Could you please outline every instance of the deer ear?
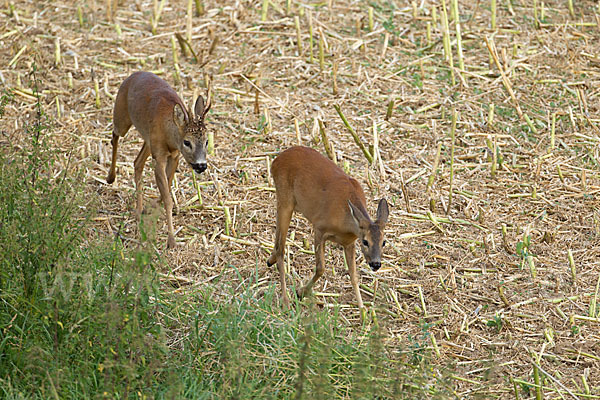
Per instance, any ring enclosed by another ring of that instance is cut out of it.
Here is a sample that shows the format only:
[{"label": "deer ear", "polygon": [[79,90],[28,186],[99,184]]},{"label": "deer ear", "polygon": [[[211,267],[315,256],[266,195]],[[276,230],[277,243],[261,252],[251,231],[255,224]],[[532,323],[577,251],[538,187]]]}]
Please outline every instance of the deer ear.
[{"label": "deer ear", "polygon": [[379,203],[376,218],[377,216],[376,222],[380,225],[384,226],[387,222],[389,214],[389,209],[388,204],[385,198],[382,198]]},{"label": "deer ear", "polygon": [[183,109],[180,104],[175,104],[173,111],[173,118],[174,122],[179,128],[183,128],[185,125],[187,119],[185,111]]},{"label": "deer ear", "polygon": [[348,203],[351,214],[354,219],[359,227],[364,227],[369,224],[369,220],[362,211],[358,208],[349,200],[348,199]]},{"label": "deer ear", "polygon": [[196,117],[203,117],[203,116],[205,112],[205,105],[203,97],[200,94],[197,99],[194,108],[194,112]]}]

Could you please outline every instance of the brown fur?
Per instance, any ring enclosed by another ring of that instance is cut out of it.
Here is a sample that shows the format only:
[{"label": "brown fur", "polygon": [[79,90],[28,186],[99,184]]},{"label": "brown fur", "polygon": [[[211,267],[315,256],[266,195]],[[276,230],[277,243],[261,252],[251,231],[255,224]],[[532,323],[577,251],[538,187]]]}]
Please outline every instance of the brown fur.
[{"label": "brown fur", "polygon": [[201,170],[198,160],[203,159],[202,167],[206,169],[206,130],[204,118],[210,107],[210,102],[205,108],[203,97],[199,97],[195,105],[196,118],[192,117],[179,97],[169,84],[152,73],[144,72],[135,72],[122,82],[117,95],[113,112],[112,159],[111,166],[106,183],[113,183],[116,176],[116,164],[119,138],[124,136],[133,124],[145,141],[134,163],[136,191],[137,191],[136,211],[139,217],[142,211],[142,172],[147,159],[151,154],[155,162],[155,177],[166,212],[168,231],[167,247],[171,248],[175,246],[174,231],[172,221],[173,200],[170,187],[178,164],[180,154],[196,169]]},{"label": "brown fur", "polygon": [[[357,238],[361,240],[361,248],[367,262],[372,265],[380,265],[383,240],[383,231],[388,215],[387,203],[383,198],[380,202],[377,221],[373,222],[368,216],[364,192],[358,182],[349,176],[331,161],[309,147],[295,146],[284,151],[273,161],[271,171],[275,183],[277,198],[277,220],[274,251],[267,262],[269,266],[277,263],[283,295],[283,302],[286,308],[289,304],[284,273],[283,255],[288,228],[294,210],[303,214],[314,225],[316,265],[315,274],[311,280],[297,292],[300,297],[306,295],[324,272],[324,245],[327,240],[343,245],[352,284],[360,309],[363,305],[358,285],[354,245]],[[367,241],[368,246],[363,245],[362,241]]]}]

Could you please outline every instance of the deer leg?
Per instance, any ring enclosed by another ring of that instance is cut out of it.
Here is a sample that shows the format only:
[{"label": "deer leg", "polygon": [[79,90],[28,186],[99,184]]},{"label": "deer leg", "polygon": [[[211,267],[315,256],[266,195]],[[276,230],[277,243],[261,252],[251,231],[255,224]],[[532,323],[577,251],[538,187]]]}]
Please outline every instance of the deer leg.
[{"label": "deer leg", "polygon": [[115,180],[116,176],[116,166],[118,147],[119,136],[114,133],[113,132],[111,141],[112,147],[112,157],[110,170],[106,180],[108,184],[112,184]]},{"label": "deer leg", "polygon": [[[127,110],[126,97],[118,95],[113,115],[113,131],[111,143],[112,145],[112,153],[111,166],[106,180],[108,184],[112,184],[116,177],[116,166],[118,146],[119,138],[125,135],[131,126],[132,124]],[[121,112],[120,110],[125,110],[125,112]],[[121,103],[125,102],[125,104]]]},{"label": "deer leg", "polygon": [[355,259],[355,246],[354,242],[349,245],[344,247],[344,251],[347,264],[348,264],[348,268],[352,287],[353,287],[357,300],[359,308],[362,310],[364,306],[363,305],[362,299],[358,284],[358,278]]},{"label": "deer leg", "polygon": [[142,184],[143,170],[147,159],[150,155],[151,151],[149,146],[145,141],[134,162],[134,178],[136,189],[136,212],[138,219],[141,217],[143,204],[143,188]]},{"label": "deer leg", "polygon": [[172,213],[173,203],[166,173],[167,156],[155,157],[155,176],[157,184],[166,213],[166,216],[168,228],[168,233],[167,248],[171,248],[175,247],[174,230],[172,220]]},{"label": "deer leg", "polygon": [[176,194],[172,192],[172,184],[176,170],[178,165],[179,157],[179,153],[169,156],[167,162],[166,171],[168,182],[168,186],[174,202],[175,208],[174,214],[179,214],[179,206],[174,197]]},{"label": "deer leg", "polygon": [[284,254],[286,238],[290,223],[294,207],[292,201],[281,201],[278,197],[277,212],[277,218],[274,250],[266,263],[269,267],[276,263],[278,268],[280,284],[282,291],[282,300],[285,308],[289,308],[289,298],[287,293],[287,289],[285,277]]},{"label": "deer leg", "polygon": [[317,280],[323,275],[324,271],[324,249],[325,241],[323,233],[319,230],[315,230],[315,241],[314,245],[315,249],[316,263],[315,274],[307,284],[303,287],[297,291],[297,296],[301,298],[307,295],[312,289]]},{"label": "deer leg", "polygon": [[168,184],[169,188],[171,188],[175,173],[178,165],[179,157],[179,153],[175,154],[177,155],[172,155],[168,158],[166,170],[167,175],[168,179]]}]

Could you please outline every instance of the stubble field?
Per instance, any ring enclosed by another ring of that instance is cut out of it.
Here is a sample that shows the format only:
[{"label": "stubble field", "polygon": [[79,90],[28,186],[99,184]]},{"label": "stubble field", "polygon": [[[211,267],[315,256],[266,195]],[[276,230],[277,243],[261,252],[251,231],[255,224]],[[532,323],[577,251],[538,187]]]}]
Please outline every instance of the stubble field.
[{"label": "stubble field", "polygon": [[[158,217],[156,245],[162,254],[162,284],[184,292],[214,284],[218,301],[226,302],[231,292],[251,290],[258,299],[277,284],[277,268],[267,268],[266,261],[272,247],[275,223],[275,195],[268,168],[279,151],[300,143],[325,153],[324,133],[338,163],[363,185],[372,216],[379,198],[386,197],[391,207],[382,268],[374,274],[361,262],[361,288],[370,313],[362,324],[340,247],[327,245],[325,274],[314,289],[318,313],[331,313],[339,306],[340,322],[356,333],[378,323],[388,352],[417,345],[432,355],[431,368],[446,372],[457,398],[535,398],[537,378],[541,379],[545,398],[600,398],[600,307],[597,302],[600,279],[600,120],[598,103],[600,91],[600,11],[595,1],[577,1],[571,13],[567,1],[498,1],[493,28],[491,1],[458,1],[459,37],[451,3],[387,1],[272,2],[244,1],[206,1],[199,16],[194,3],[188,20],[187,2],[157,1],[22,1],[2,4],[0,43],[2,85],[13,97],[1,122],[3,152],[28,140],[19,128],[36,114],[36,86],[52,125],[52,144],[63,152],[63,164],[77,165],[85,169],[85,193],[98,212],[86,237],[91,241],[119,236],[127,248],[138,246],[140,236],[134,210],[133,161],[143,142],[133,127],[121,143],[116,183],[105,183],[110,161],[113,99],[121,82],[137,69],[155,72],[172,85],[189,105],[193,95],[212,93],[212,108],[207,117],[208,129],[214,133],[214,150],[206,172],[192,180],[192,170],[181,160],[173,189],[178,211],[174,218],[178,247],[167,251],[164,213],[149,161],[144,172],[146,210]],[[310,278],[314,267],[311,226],[297,214],[291,223],[287,257],[292,287]],[[371,164],[352,137],[334,106],[338,106],[375,161]],[[185,41],[195,54],[184,55]],[[445,40],[444,8],[449,21]],[[452,52],[452,61],[445,54],[444,43]]]}]

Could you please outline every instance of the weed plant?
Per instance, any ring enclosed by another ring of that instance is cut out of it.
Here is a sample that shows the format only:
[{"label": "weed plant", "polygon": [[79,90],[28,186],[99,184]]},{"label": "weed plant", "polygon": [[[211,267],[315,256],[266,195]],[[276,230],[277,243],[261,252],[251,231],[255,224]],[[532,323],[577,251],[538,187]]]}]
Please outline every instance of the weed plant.
[{"label": "weed plant", "polygon": [[[37,113],[32,122],[24,124],[23,133],[29,139],[25,146],[5,149],[0,154],[0,326],[0,398],[90,398],[94,397],[125,398],[152,393],[154,384],[161,380],[168,353],[159,316],[161,299],[154,267],[155,256],[146,247],[126,251],[118,239],[90,243],[86,239],[87,222],[92,214],[91,207],[86,200],[80,173],[69,165],[65,168],[58,165],[58,154],[50,145],[51,127],[38,101]],[[2,104],[10,103],[10,98],[4,94]]]}]

